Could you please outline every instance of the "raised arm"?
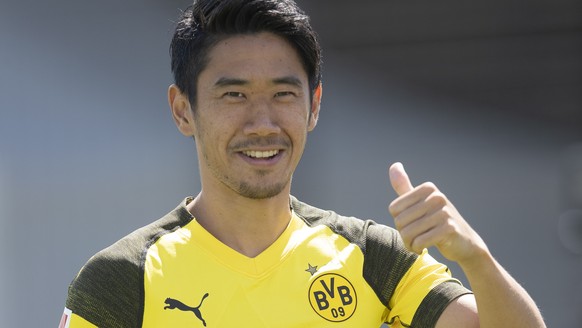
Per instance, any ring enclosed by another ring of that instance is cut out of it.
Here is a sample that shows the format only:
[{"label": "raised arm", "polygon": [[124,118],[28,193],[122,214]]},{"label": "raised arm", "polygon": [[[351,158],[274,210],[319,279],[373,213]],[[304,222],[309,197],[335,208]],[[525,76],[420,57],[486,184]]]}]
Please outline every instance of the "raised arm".
[{"label": "raised arm", "polygon": [[482,238],[474,231],[444,194],[433,184],[429,182],[413,187],[401,163],[394,163],[389,170],[389,175],[392,186],[398,196],[389,206],[389,210],[394,218],[396,227],[400,233],[407,248],[419,254],[423,249],[435,246],[444,257],[459,264],[466,276],[475,295],[467,295],[462,297],[449,305],[437,323],[437,327],[498,327],[527,328],[546,327],[537,306],[528,294],[502,267],[493,257]]}]

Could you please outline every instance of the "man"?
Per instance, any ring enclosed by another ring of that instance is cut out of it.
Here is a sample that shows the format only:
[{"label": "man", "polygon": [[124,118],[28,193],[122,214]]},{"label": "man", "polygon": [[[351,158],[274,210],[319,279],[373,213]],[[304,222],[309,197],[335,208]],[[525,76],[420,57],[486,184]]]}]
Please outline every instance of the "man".
[{"label": "man", "polygon": [[[175,81],[167,93],[175,123],[182,134],[195,138],[202,188],[195,198],[187,198],[173,211],[161,219],[131,234],[94,256],[82,269],[71,285],[61,326],[72,327],[377,327],[384,323],[397,327],[545,327],[532,299],[493,259],[484,242],[433,184],[427,183],[414,187],[399,162],[389,168],[389,179],[399,197],[389,205],[398,231],[372,222],[345,217],[307,205],[290,196],[292,175],[302,155],[308,134],[317,124],[322,94],[319,45],[306,17],[291,0],[199,0],[186,11],[177,26],[171,46],[172,65]],[[460,265],[471,284],[474,294],[451,277],[446,267],[430,257],[425,250],[434,245],[444,256]]]}]

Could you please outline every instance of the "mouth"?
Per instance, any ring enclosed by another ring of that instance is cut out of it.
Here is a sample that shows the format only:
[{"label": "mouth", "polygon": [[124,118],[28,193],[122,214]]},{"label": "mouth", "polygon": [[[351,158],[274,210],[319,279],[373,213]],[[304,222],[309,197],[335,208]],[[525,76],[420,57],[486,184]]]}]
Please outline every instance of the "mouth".
[{"label": "mouth", "polygon": [[241,153],[250,158],[257,159],[268,159],[273,158],[279,154],[281,150],[270,150],[262,151],[250,150],[246,150]]}]

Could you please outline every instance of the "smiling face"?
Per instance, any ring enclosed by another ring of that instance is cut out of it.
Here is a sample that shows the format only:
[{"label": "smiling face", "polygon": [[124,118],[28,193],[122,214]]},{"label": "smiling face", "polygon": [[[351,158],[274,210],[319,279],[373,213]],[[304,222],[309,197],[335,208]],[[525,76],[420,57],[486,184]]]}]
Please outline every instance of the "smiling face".
[{"label": "smiling face", "polygon": [[303,153],[308,132],[314,128],[317,120],[321,90],[319,87],[311,100],[307,74],[295,49],[282,38],[270,33],[246,34],[227,38],[216,44],[209,52],[207,65],[198,78],[196,108],[190,109],[186,96],[170,88],[170,102],[178,128],[183,134],[195,137],[197,148],[203,192],[233,192],[244,197],[256,199],[270,198],[290,190],[291,177]]}]

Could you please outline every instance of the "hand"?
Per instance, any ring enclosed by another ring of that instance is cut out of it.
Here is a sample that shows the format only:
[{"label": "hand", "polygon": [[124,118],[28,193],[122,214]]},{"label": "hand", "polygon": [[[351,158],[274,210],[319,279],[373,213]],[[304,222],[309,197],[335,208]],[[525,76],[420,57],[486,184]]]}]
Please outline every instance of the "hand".
[{"label": "hand", "polygon": [[431,182],[426,182],[414,188],[411,183],[401,163],[394,163],[389,170],[391,184],[398,196],[389,206],[389,210],[395,221],[396,228],[400,233],[407,249],[420,254],[423,249],[435,246],[446,259],[462,264],[477,260],[479,256],[488,253],[486,245],[477,233],[471,228],[444,194]]}]

